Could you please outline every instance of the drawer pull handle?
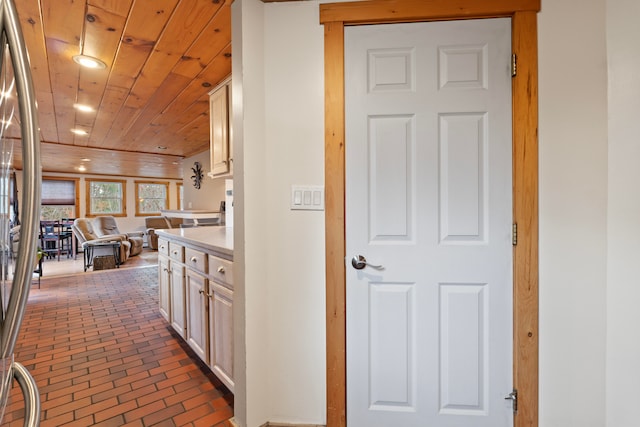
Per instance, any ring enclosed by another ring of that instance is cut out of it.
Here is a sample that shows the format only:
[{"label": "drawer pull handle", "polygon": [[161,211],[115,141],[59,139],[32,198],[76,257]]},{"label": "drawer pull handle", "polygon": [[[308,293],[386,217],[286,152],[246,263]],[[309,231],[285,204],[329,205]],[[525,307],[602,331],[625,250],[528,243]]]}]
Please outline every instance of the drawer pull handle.
[{"label": "drawer pull handle", "polygon": [[217,272],[221,274],[224,274],[225,272],[225,268],[222,266],[220,266],[217,268]]},{"label": "drawer pull handle", "polygon": [[199,292],[200,294],[204,294],[205,293],[204,289],[200,289]]},{"label": "drawer pull handle", "polygon": [[197,261],[197,259],[194,255],[193,257],[191,257],[190,261],[194,263],[198,262]]},{"label": "drawer pull handle", "polygon": [[178,253],[177,249],[176,251],[175,249],[173,252],[174,255],[177,255]]}]

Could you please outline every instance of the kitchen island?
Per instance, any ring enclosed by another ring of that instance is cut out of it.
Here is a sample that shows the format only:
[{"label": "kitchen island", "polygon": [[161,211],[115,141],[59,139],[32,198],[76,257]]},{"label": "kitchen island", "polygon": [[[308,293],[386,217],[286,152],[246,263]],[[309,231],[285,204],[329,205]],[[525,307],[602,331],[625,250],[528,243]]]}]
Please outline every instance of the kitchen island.
[{"label": "kitchen island", "polygon": [[209,226],[204,227],[163,229],[157,230],[160,239],[175,241],[197,246],[208,251],[214,252],[220,256],[232,260],[233,258],[233,227]]},{"label": "kitchen island", "polygon": [[184,224],[192,224],[196,226],[201,225],[208,225],[215,224],[219,226],[223,224],[223,219],[221,211],[205,210],[191,210],[161,210],[162,215],[168,218],[178,218],[182,219]]},{"label": "kitchen island", "polygon": [[234,386],[233,375],[233,228],[214,226],[158,230],[158,251],[159,299],[160,313],[180,336],[184,339],[203,362],[207,364],[218,378],[232,391]]}]

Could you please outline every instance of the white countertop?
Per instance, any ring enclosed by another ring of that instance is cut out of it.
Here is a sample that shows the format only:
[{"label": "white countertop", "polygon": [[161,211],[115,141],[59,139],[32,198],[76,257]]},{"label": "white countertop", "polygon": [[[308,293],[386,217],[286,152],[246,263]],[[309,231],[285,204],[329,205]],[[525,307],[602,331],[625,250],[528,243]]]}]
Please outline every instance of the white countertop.
[{"label": "white countertop", "polygon": [[196,245],[212,251],[227,255],[229,257],[233,257],[233,227],[211,226],[203,226],[201,227],[166,229],[159,229],[155,231],[159,236],[167,239],[180,241]]},{"label": "white countertop", "polygon": [[220,212],[211,210],[161,210],[162,215],[169,217],[184,218],[194,219],[217,218],[220,216]]}]

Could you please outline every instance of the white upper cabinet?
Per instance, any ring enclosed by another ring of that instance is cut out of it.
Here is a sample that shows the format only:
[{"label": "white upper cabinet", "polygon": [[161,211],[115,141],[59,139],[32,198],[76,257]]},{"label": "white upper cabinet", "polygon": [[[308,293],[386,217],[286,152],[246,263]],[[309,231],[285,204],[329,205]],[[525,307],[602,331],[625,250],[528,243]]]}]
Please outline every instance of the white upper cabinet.
[{"label": "white upper cabinet", "polygon": [[230,122],[229,118],[230,104],[230,80],[226,80],[210,93],[210,146],[211,168],[209,176],[214,177],[232,174],[232,148],[230,142]]}]

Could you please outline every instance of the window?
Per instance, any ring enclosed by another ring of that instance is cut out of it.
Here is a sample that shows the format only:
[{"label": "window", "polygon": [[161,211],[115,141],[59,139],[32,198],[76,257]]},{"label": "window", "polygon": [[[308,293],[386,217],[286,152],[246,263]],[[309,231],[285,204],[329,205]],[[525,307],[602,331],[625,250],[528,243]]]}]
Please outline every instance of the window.
[{"label": "window", "polygon": [[5,219],[11,220],[13,212],[12,206],[13,198],[13,190],[14,186],[13,182],[13,178],[10,178],[3,173],[0,176],[0,215],[3,225]]},{"label": "window", "polygon": [[167,209],[168,199],[168,182],[142,181],[135,181],[136,197],[136,216],[149,215],[160,215],[161,210]]},{"label": "window", "polygon": [[184,208],[184,195],[183,184],[181,183],[176,183],[177,193],[177,206],[179,210],[183,210]]},{"label": "window", "polygon": [[126,180],[94,179],[86,179],[87,197],[87,216],[105,215],[120,216],[126,216]]},{"label": "window", "polygon": [[51,177],[43,177],[41,191],[41,220],[59,220],[63,218],[76,218],[79,211],[78,206],[79,202],[78,185],[78,179],[71,178]]}]

